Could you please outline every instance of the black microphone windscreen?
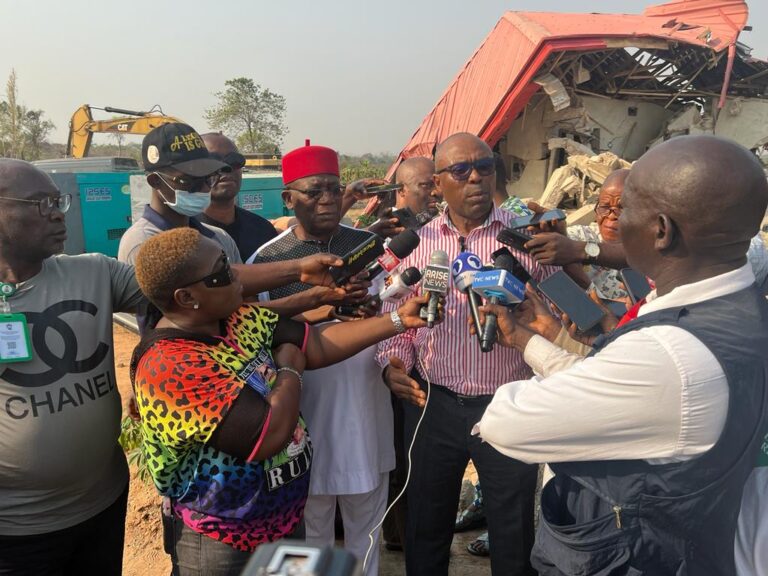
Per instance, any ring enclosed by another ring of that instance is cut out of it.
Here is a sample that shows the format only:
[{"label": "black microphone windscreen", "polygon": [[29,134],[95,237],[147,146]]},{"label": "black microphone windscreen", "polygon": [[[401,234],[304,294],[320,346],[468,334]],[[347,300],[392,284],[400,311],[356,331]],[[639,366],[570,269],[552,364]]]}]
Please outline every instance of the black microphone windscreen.
[{"label": "black microphone windscreen", "polygon": [[420,243],[420,238],[416,232],[412,230],[405,230],[391,239],[387,247],[396,256],[401,259],[410,255]]},{"label": "black microphone windscreen", "polygon": [[410,267],[402,272],[400,276],[403,284],[407,286],[411,286],[417,283],[421,280],[422,275],[418,268]]}]

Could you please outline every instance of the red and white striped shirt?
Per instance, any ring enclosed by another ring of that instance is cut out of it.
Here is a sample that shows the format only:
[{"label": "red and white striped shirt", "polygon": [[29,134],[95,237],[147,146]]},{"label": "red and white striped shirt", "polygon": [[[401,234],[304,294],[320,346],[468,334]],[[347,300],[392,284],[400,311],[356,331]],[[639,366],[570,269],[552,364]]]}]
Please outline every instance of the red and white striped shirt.
[{"label": "red and white striped shirt", "polygon": [[[431,329],[423,328],[396,336],[378,344],[377,360],[382,367],[387,366],[390,357],[395,356],[402,360],[409,371],[415,364],[422,377],[462,395],[472,396],[493,394],[498,387],[507,382],[528,379],[533,375],[520,352],[497,345],[488,353],[481,352],[478,339],[470,334],[468,320],[470,310],[467,296],[452,286],[446,296],[444,321]],[[445,213],[417,231],[421,239],[418,248],[401,263],[400,270],[413,266],[422,271],[428,264],[433,250],[444,250],[452,261],[461,251],[460,234]],[[478,255],[483,262],[491,262],[491,253],[503,246],[496,240],[497,234],[514,218],[514,214],[495,207],[484,224],[472,230],[464,239],[465,250]],[[509,248],[536,281],[540,281],[555,272],[559,268],[539,265],[528,253]],[[397,308],[400,304],[385,302],[382,309],[386,313]]]}]

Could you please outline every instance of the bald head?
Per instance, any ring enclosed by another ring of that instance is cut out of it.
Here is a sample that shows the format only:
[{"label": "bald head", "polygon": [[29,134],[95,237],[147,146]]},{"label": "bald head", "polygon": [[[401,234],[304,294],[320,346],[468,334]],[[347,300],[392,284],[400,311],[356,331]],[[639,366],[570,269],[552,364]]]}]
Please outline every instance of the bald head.
[{"label": "bald head", "polygon": [[605,179],[601,188],[601,190],[609,189],[610,190],[623,190],[625,182],[630,173],[630,169],[619,169],[610,173]]},{"label": "bald head", "polygon": [[63,250],[66,237],[65,216],[60,204],[53,203],[59,201],[60,192],[49,176],[32,165],[24,161],[11,159],[0,159],[0,221],[0,257],[28,265],[31,270],[37,270],[44,259]]},{"label": "bald head", "polygon": [[488,156],[493,157],[492,150],[485,141],[473,134],[465,132],[453,134],[440,143],[435,153],[435,166],[437,170],[447,167],[450,163],[450,159],[451,153],[457,150],[479,148],[486,152]]},{"label": "bald head", "polygon": [[[228,137],[220,133],[210,132],[201,136],[209,153],[213,157],[230,165],[231,171],[221,175],[215,186],[211,190],[211,198],[212,204],[229,207],[233,211],[236,198],[242,184],[242,167],[238,167],[232,155],[239,154],[236,144]],[[211,212],[210,207],[205,213]]]},{"label": "bald head", "polygon": [[435,167],[432,159],[421,157],[414,157],[403,161],[396,172],[396,182],[403,186],[397,193],[396,208],[410,208],[415,214],[426,211],[437,213],[437,203],[442,199],[437,193],[433,178]]},{"label": "bald head", "polygon": [[47,190],[56,187],[48,175],[26,161],[13,159],[0,158],[0,194],[17,198],[24,198],[28,196],[37,189]]},{"label": "bald head", "polygon": [[430,177],[434,172],[434,163],[431,159],[424,157],[416,157],[412,158],[408,158],[401,163],[396,172],[396,183],[403,183],[404,181],[413,177],[414,173],[421,174],[429,171]]},{"label": "bald head", "polygon": [[[622,202],[621,235],[629,258],[631,252],[646,265],[655,259],[657,266],[663,268],[665,264],[683,270],[732,269],[744,264],[750,240],[757,234],[768,203],[768,184],[762,167],[753,154],[734,142],[714,136],[682,136],[670,140],[650,150],[634,164],[626,181]],[[630,246],[643,236],[645,246]],[[642,270],[652,277],[648,270]]]},{"label": "bald head", "polygon": [[668,214],[686,233],[690,240],[703,247],[711,247],[720,243],[748,242],[758,231],[768,204],[768,185],[762,166],[750,151],[732,141],[713,136],[685,136],[672,139],[652,149],[634,164],[626,183],[639,200],[648,205],[655,205],[658,211]]}]

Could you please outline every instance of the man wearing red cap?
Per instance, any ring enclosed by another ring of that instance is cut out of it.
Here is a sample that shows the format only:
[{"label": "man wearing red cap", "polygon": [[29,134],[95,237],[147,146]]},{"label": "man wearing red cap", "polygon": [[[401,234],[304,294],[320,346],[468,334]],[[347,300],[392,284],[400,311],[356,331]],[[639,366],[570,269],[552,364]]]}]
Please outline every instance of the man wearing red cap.
[{"label": "man wearing red cap", "polygon": [[[369,543],[368,534],[383,515],[386,505],[389,470],[394,469],[393,426],[389,392],[380,379],[379,369],[374,360],[374,346],[345,361],[325,369],[305,371],[301,410],[314,439],[313,468],[305,514],[307,542],[320,545],[332,545],[334,541],[334,522],[336,503],[340,505],[345,531],[345,547],[363,561]],[[283,156],[284,202],[295,212],[297,224],[260,248],[251,260],[256,263],[281,261],[318,253],[345,254],[372,236],[370,232],[340,225],[344,187],[340,184],[338,158],[334,149],[312,145],[307,144]],[[332,290],[294,283],[271,291],[263,296],[275,307],[301,293],[303,298],[313,290],[316,295],[314,306],[331,303]],[[378,573],[379,537],[377,533],[365,573],[371,575]],[[366,289],[352,288],[345,302],[359,303],[367,298]],[[332,306],[325,306],[323,321],[333,319]]]}]

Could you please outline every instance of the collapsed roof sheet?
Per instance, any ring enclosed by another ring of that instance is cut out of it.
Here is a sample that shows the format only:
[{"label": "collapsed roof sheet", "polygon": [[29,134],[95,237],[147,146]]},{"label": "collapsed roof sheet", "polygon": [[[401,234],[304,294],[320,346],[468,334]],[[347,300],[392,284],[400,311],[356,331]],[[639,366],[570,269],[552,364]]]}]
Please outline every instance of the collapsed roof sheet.
[{"label": "collapsed roof sheet", "polygon": [[[648,8],[642,15],[610,14],[575,14],[524,12],[507,12],[463,67],[411,138],[390,170],[390,177],[401,160],[415,156],[431,156],[436,145],[450,134],[463,131],[477,134],[492,145],[498,141],[540,86],[533,81],[536,76],[557,66],[556,55],[571,52],[593,54],[595,68],[609,66],[609,59],[634,61],[629,52],[615,48],[632,47],[679,54],[674,66],[665,69],[675,71],[675,77],[668,81],[663,77],[649,77],[648,89],[653,90],[666,80],[673,95],[695,74],[702,85],[722,85],[726,58],[720,57],[729,46],[737,46],[738,35],[747,23],[748,9],[744,0],[679,0]],[[734,88],[765,94],[765,86],[768,81],[768,64],[751,59],[745,48],[739,44],[733,70]],[[694,53],[680,53],[684,47],[699,47]],[[611,76],[610,68],[603,76]]]}]

